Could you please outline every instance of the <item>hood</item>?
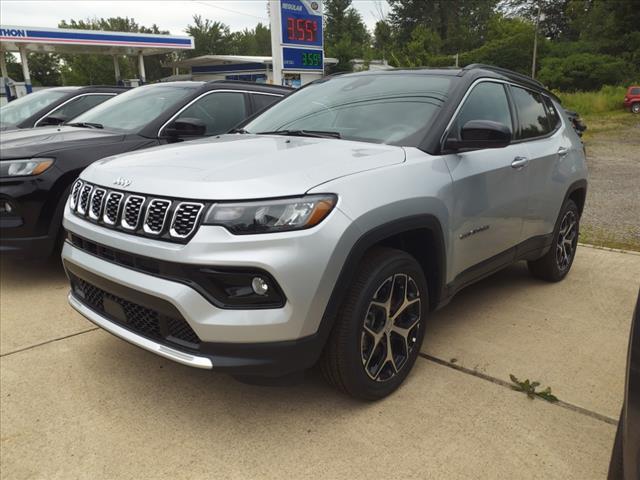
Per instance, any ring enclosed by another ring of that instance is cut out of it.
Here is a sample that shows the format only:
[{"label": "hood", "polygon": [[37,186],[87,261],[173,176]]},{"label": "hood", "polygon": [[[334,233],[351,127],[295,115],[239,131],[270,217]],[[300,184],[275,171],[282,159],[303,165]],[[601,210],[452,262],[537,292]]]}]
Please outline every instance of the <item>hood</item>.
[{"label": "hood", "polygon": [[405,157],[404,150],[400,147],[332,139],[281,136],[275,135],[226,135],[219,138],[195,141],[115,156],[95,162],[80,176],[85,180],[107,187],[113,186],[114,181],[121,177],[131,182],[126,190],[139,193],[206,200],[254,199],[302,194],[320,184],[339,177],[403,162]]},{"label": "hood", "polygon": [[29,158],[55,151],[83,146],[89,143],[110,143],[120,140],[125,135],[106,130],[63,126],[61,127],[51,126],[53,127],[39,127],[27,129],[10,130],[2,133],[0,140],[0,159]]}]

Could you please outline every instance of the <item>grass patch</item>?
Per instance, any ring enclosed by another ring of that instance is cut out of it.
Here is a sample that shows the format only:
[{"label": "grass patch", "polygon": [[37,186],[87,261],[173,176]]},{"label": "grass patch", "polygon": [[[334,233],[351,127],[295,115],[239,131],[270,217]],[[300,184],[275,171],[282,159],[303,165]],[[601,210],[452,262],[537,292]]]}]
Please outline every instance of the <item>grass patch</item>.
[{"label": "grass patch", "polygon": [[600,247],[634,251],[640,252],[640,238],[636,240],[632,239],[620,239],[618,234],[616,237],[606,230],[585,226],[584,224],[580,226],[579,241],[582,243]]},{"label": "grass patch", "polygon": [[597,91],[583,92],[553,92],[560,98],[563,105],[566,109],[572,110],[577,112],[582,116],[600,115],[617,112],[624,112],[623,101],[627,88],[625,87],[604,86],[601,90]]}]

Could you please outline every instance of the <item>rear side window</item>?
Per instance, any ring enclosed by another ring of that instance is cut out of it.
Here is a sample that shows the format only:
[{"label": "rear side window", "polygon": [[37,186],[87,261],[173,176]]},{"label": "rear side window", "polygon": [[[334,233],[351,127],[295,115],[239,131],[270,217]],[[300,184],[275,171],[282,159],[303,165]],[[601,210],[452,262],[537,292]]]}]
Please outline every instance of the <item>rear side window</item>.
[{"label": "rear side window", "polygon": [[560,117],[552,101],[548,97],[543,97],[545,104],[547,108],[547,114],[549,125],[551,130],[555,130],[559,126],[560,122]]},{"label": "rear side window", "polygon": [[543,102],[542,98],[539,94],[517,87],[511,87],[515,105],[518,111],[519,127],[519,133],[517,138],[524,139],[528,139],[546,135],[551,129]]},{"label": "rear side window", "polygon": [[251,94],[254,106],[254,111],[259,112],[267,108],[282,98],[280,96],[259,94]]},{"label": "rear side window", "polygon": [[116,95],[104,95],[87,95],[79,96],[68,102],[52,113],[52,115],[59,116],[68,119],[72,119]]},{"label": "rear side window", "polygon": [[503,84],[490,82],[482,82],[473,88],[473,89],[466,99],[453,124],[450,136],[453,138],[460,139],[461,129],[467,122],[474,120],[487,120],[497,122],[507,126],[512,132],[512,122],[511,115],[507,98]]}]

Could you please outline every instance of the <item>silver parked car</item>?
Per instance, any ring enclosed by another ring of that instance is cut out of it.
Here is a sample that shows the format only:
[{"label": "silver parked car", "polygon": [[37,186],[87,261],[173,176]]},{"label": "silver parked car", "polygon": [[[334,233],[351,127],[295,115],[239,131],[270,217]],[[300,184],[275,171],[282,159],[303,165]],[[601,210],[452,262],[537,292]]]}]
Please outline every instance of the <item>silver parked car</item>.
[{"label": "silver parked car", "polygon": [[526,260],[533,275],[553,283],[566,277],[574,258],[588,181],[583,146],[555,96],[528,77],[493,67],[474,65],[462,69],[367,72],[325,78],[306,86],[229,135],[120,155],[96,162],[82,173],[72,190],[64,216],[68,237],[61,256],[71,282],[70,304],[91,321],[119,337],[162,356],[190,366],[225,371],[242,378],[279,377],[301,371],[319,362],[328,381],[348,394],[373,400],[392,393],[409,374],[422,345],[428,313],[446,304],[460,289],[517,261]]}]

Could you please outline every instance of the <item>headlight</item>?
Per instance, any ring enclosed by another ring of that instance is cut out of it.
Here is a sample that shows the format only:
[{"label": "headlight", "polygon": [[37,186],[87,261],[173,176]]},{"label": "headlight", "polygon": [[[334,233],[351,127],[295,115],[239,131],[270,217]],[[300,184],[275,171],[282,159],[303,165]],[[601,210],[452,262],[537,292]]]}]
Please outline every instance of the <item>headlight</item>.
[{"label": "headlight", "polygon": [[8,160],[0,161],[0,177],[31,176],[41,174],[53,165],[54,161],[53,159],[43,158],[31,158],[33,159]]},{"label": "headlight", "polygon": [[330,194],[322,194],[291,198],[250,202],[226,203],[215,203],[207,213],[203,224],[224,226],[233,234],[248,234],[280,232],[310,228],[318,224],[331,212],[337,201],[337,196]]}]

